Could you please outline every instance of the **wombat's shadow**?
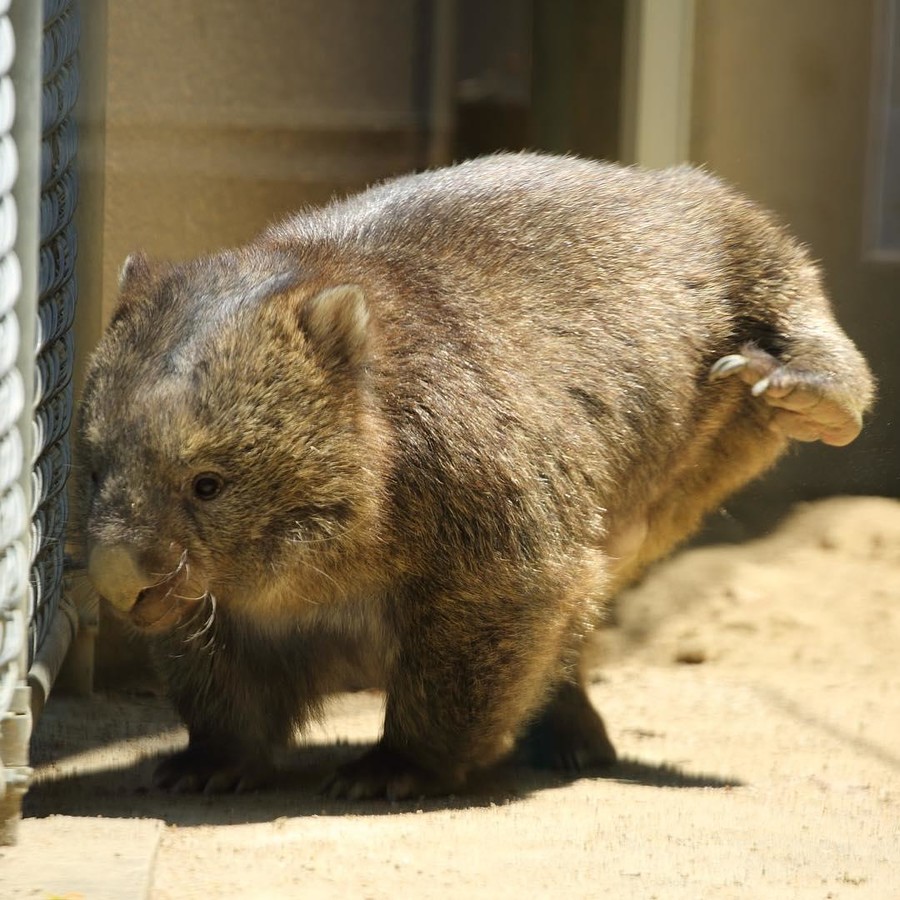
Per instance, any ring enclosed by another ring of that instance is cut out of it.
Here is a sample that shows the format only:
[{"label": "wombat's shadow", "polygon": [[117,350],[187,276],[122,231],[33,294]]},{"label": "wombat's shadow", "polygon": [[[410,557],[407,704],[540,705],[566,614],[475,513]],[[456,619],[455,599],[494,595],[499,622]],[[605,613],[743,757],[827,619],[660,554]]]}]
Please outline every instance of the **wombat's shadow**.
[{"label": "wombat's shadow", "polygon": [[186,826],[240,824],[269,821],[286,816],[379,816],[446,809],[475,809],[515,803],[542,789],[558,788],[583,778],[598,778],[624,783],[673,788],[729,788],[741,786],[741,782],[712,775],[688,773],[674,766],[651,764],[627,758],[602,771],[569,775],[506,764],[480,774],[472,780],[465,794],[396,802],[380,801],[335,801],[320,795],[320,789],[334,767],[355,757],[369,745],[336,743],[298,749],[291,766],[281,771],[272,786],[248,793],[219,795],[173,794],[150,788],[152,772],[160,757],[148,757],[128,767],[69,774],[58,779],[38,781],[25,798],[24,814],[30,818],[57,815],[160,819],[170,825]]},{"label": "wombat's shadow", "polygon": [[[40,817],[55,814],[120,818],[155,818],[176,826],[237,824],[270,821],[280,817],[364,815],[382,816],[421,810],[481,808],[517,802],[540,790],[557,788],[583,778],[597,778],[625,783],[672,788],[728,788],[740,786],[740,781],[627,758],[604,770],[573,775],[535,770],[509,762],[475,775],[464,794],[399,802],[376,801],[360,802],[335,801],[322,796],[319,791],[335,767],[356,757],[371,744],[336,741],[300,745],[285,756],[275,782],[267,788],[242,794],[214,795],[171,794],[151,788],[153,771],[166,745],[170,749],[185,740],[169,707],[152,699],[145,700],[139,716],[124,716],[119,697],[85,700],[63,700],[47,713],[33,741],[32,758],[37,777],[24,801],[25,816]],[[130,752],[116,750],[123,740],[132,745]],[[137,759],[133,744],[141,748]]]}]

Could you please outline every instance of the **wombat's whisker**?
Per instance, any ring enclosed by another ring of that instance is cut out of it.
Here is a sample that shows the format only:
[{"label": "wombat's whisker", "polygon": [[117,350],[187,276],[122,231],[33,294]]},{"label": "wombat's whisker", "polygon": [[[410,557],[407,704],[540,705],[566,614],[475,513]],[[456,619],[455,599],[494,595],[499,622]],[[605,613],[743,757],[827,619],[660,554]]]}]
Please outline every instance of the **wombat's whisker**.
[{"label": "wombat's whisker", "polygon": [[208,592],[204,592],[199,595],[192,597],[176,593],[168,595],[187,603],[193,604],[203,600],[207,597]]},{"label": "wombat's whisker", "polygon": [[178,576],[185,568],[187,564],[188,551],[185,549],[182,553],[178,563],[175,568],[166,574],[150,573],[158,580],[146,586],[149,589],[157,587]]},{"label": "wombat's whisker", "polygon": [[[202,626],[185,638],[185,643],[191,643],[211,630],[215,619],[217,607],[217,602],[215,596],[207,591],[200,599],[206,599],[209,603],[204,603],[202,608],[209,605],[209,611],[206,619]],[[194,616],[199,615],[199,612]]]},{"label": "wombat's whisker", "polygon": [[[215,595],[208,591],[199,599],[205,600],[191,616],[179,626],[179,631],[188,630],[200,617],[207,610],[206,619],[199,627],[180,640],[181,645],[186,646],[192,643],[205,634],[209,635],[208,640],[202,645],[196,648],[196,652],[203,654],[214,648],[216,637],[215,623],[218,604]],[[186,652],[180,653],[171,651],[167,654],[169,659],[182,659],[186,657]]]}]

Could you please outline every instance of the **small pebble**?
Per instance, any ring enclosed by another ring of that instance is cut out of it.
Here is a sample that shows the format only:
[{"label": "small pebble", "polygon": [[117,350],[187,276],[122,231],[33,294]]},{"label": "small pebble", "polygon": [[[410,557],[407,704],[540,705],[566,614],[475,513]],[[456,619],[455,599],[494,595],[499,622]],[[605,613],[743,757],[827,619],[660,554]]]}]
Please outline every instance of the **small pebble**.
[{"label": "small pebble", "polygon": [[677,648],[675,655],[675,662],[688,665],[696,665],[704,663],[707,659],[707,653],[704,647],[695,643],[684,643]]}]

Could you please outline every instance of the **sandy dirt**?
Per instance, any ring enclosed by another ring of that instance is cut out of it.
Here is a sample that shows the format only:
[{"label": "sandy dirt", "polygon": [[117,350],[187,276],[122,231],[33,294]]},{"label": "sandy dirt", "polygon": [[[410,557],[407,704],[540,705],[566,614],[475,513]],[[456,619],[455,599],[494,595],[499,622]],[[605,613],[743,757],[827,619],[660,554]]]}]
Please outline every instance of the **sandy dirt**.
[{"label": "sandy dirt", "polygon": [[465,797],[416,803],[349,805],[320,800],[315,790],[329,768],[377,737],[382,703],[376,695],[356,694],[338,700],[324,725],[292,757],[279,788],[237,797],[168,796],[147,790],[156,754],[186,739],[164,701],[150,693],[75,700],[52,696],[34,743],[35,784],[27,800],[20,847],[0,851],[0,898],[96,898],[365,897],[770,898],[900,898],[900,500],[858,498],[829,500],[799,508],[773,535],[739,546],[714,546],[686,551],[658,567],[616,603],[613,625],[600,635],[601,666],[591,690],[623,759],[603,777],[568,779],[508,767],[485,775]]}]

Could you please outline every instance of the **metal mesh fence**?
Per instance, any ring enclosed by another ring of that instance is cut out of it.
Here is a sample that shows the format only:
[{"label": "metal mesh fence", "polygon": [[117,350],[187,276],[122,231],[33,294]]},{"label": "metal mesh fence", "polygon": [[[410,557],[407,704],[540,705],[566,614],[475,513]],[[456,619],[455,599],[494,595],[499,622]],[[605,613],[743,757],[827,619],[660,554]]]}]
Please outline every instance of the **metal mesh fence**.
[{"label": "metal mesh fence", "polygon": [[18,226],[17,206],[12,193],[18,173],[18,153],[12,133],[16,111],[16,95],[11,76],[15,53],[15,35],[8,14],[9,0],[0,0],[0,843],[8,843],[28,775],[26,742],[29,723],[22,707],[28,693],[22,691],[26,622],[21,603],[27,587],[27,500],[21,482],[24,459],[23,442],[18,423],[26,402],[25,384],[17,365],[20,343],[20,330],[15,308],[21,290],[22,272],[15,248]]},{"label": "metal mesh fence", "polygon": [[[32,663],[53,644],[55,658],[64,652],[66,641],[58,639],[63,576],[64,532],[67,515],[66,482],[70,465],[68,430],[72,413],[72,331],[76,296],[74,211],[77,200],[75,161],[77,137],[72,114],[78,88],[77,56],[79,17],[75,0],[44,0],[43,11],[27,4],[10,12],[10,0],[0,0],[0,844],[14,841],[21,800],[29,775],[27,747],[31,724],[27,675]],[[28,39],[15,55],[21,29]],[[18,140],[28,145],[17,150],[14,128]]]},{"label": "metal mesh fence", "polygon": [[70,0],[46,0],[42,61],[42,118],[39,293],[37,331],[34,434],[32,547],[33,551],[29,662],[33,660],[39,646],[45,641],[59,605],[63,572],[64,546],[63,536],[67,515],[66,482],[70,465],[68,431],[72,414],[73,322],[76,296],[75,265],[77,246],[73,218],[77,196],[77,182],[74,164],[78,138],[72,115],[78,89],[77,51],[80,25],[76,4]]}]

